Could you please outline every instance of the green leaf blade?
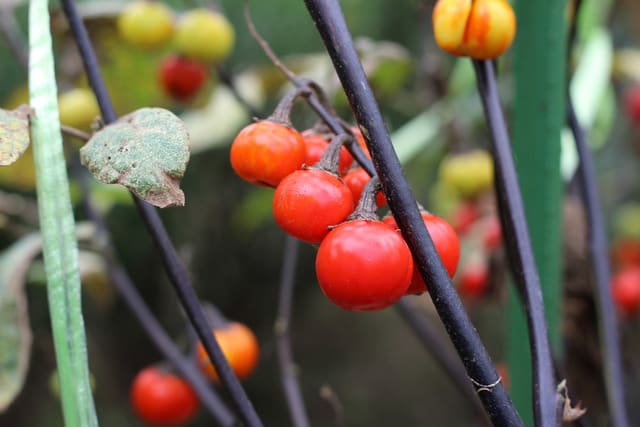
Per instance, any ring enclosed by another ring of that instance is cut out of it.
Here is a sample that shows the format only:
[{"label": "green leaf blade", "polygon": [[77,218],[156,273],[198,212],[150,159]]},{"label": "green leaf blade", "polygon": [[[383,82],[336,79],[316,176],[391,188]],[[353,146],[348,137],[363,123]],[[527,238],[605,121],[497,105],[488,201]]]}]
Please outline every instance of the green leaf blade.
[{"label": "green leaf blade", "polygon": [[30,104],[37,112],[31,119],[31,132],[36,170],[37,193],[50,312],[58,370],[60,377],[62,406],[66,426],[98,426],[90,385],[86,343],[81,306],[81,292],[78,265],[78,252],[71,204],[60,130],[49,14],[47,0],[31,0],[29,10],[29,84]]}]

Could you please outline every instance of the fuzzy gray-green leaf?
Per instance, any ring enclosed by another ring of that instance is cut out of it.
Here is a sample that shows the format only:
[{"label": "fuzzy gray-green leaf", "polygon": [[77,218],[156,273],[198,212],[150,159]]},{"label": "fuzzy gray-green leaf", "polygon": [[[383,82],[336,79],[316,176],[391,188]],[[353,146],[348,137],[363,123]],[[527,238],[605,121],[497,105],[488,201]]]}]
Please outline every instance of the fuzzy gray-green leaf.
[{"label": "fuzzy gray-green leaf", "polygon": [[32,112],[31,108],[25,105],[22,105],[14,110],[6,110],[0,109],[0,165],[5,166],[14,163],[24,152],[28,148],[30,140],[29,131],[29,116]]},{"label": "fuzzy gray-green leaf", "polygon": [[116,183],[122,184],[142,199],[158,207],[177,206],[184,206],[184,195],[179,186],[180,180],[184,174],[189,157],[189,135],[182,121],[168,110],[157,108],[143,108],[123,117],[96,133],[80,151],[82,162],[98,181],[109,184]]}]

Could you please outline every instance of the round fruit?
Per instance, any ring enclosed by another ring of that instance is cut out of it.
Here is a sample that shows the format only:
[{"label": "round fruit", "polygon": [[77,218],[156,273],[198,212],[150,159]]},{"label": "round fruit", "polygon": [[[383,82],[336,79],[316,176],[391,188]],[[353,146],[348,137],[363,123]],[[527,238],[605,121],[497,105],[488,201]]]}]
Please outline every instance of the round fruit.
[{"label": "round fruit", "polygon": [[237,136],[232,144],[230,154],[231,165],[236,173],[245,180],[258,185],[276,187],[282,179],[291,173],[301,168],[304,163],[306,153],[303,137],[296,130],[282,124],[268,120],[264,120],[246,126]]},{"label": "round fruit", "polygon": [[493,185],[493,164],[492,159],[488,152],[477,149],[461,154],[448,156],[442,160],[439,170],[439,176],[441,181],[454,190],[463,197],[467,198],[476,196],[483,191],[487,190]]},{"label": "round fruit", "polygon": [[640,267],[628,267],[618,272],[612,277],[611,286],[613,301],[621,313],[630,316],[636,314],[640,308]]},{"label": "round fruit", "polygon": [[163,60],[160,66],[160,80],[162,88],[167,94],[176,99],[181,101],[185,101],[193,97],[203,85],[207,77],[207,70],[205,66],[199,62],[193,60],[179,55],[171,55]]},{"label": "round fruit", "polygon": [[367,158],[371,159],[371,156],[362,133],[358,127],[353,126],[351,129],[352,133],[356,136],[356,140],[364,152]]},{"label": "round fruit", "polygon": [[489,283],[489,271],[486,262],[481,262],[477,261],[468,264],[463,267],[458,278],[458,291],[461,296],[472,298],[478,298],[486,294]]},{"label": "round fruit", "polygon": [[497,249],[502,243],[502,230],[500,221],[496,214],[490,216],[484,220],[483,229],[483,242],[485,247],[487,251],[491,252]]},{"label": "round fruit", "polygon": [[[352,193],[354,202],[357,202],[360,198],[364,188],[371,178],[365,170],[361,167],[350,170],[344,177],[344,182]],[[376,196],[376,203],[378,207],[386,206],[386,199],[383,193],[379,192]]]},{"label": "round fruit", "polygon": [[185,55],[204,62],[216,62],[226,59],[230,54],[234,44],[235,36],[234,29],[225,16],[217,12],[202,8],[197,8],[187,12],[179,19],[175,32],[175,43],[177,51]]},{"label": "round fruit", "polygon": [[161,426],[187,423],[195,414],[199,406],[199,400],[190,385],[183,379],[173,374],[164,372],[155,367],[148,367],[141,371],[135,378],[132,384],[130,396],[133,407],[137,415],[146,423]]},{"label": "round fruit", "polygon": [[[313,132],[308,130],[301,133],[304,139],[306,149],[305,166],[313,166],[318,162],[326,150],[330,143],[330,140],[325,139],[324,135],[312,133]],[[353,160],[349,152],[345,147],[341,147],[339,158],[339,168],[340,174],[344,175],[348,170]]]},{"label": "round fruit", "polygon": [[381,222],[369,220],[354,220],[345,222],[332,229],[322,242],[318,250],[316,260],[316,272],[318,281],[323,292],[333,303],[345,309],[355,311],[373,311],[382,309],[396,303],[405,293],[413,275],[413,263],[410,251],[400,234]]},{"label": "round fruit", "polygon": [[[224,327],[213,331],[215,337],[227,361],[237,377],[241,380],[247,378],[254,370],[258,361],[259,351],[259,347],[257,339],[252,331],[246,325],[236,322],[231,322]],[[220,383],[220,379],[216,370],[210,360],[202,343],[198,342],[196,346],[196,356],[198,364],[204,373],[216,383]]]},{"label": "round fruit", "polygon": [[476,59],[494,59],[508,49],[514,39],[516,27],[515,13],[508,2],[504,0],[438,0],[433,12],[433,21],[434,35],[437,43],[443,50],[458,56],[469,56]]},{"label": "round fruit", "polygon": [[58,104],[60,123],[82,130],[89,130],[94,119],[100,115],[100,110],[95,97],[91,90],[84,88],[75,88],[60,95],[58,99]]},{"label": "round fruit", "polygon": [[139,1],[134,1],[127,5],[118,18],[117,23],[118,30],[122,38],[130,44],[141,48],[150,49],[159,47],[167,43],[171,39],[173,32],[173,15],[171,9],[161,2]]},{"label": "round fruit", "polygon": [[330,227],[343,222],[354,209],[354,201],[350,190],[341,179],[326,171],[319,169],[306,169],[293,172],[282,180],[276,189],[272,205],[275,221],[284,231],[297,238],[309,243],[319,243],[329,232]]},{"label": "round fruit", "polygon": [[634,124],[639,125],[640,123],[640,84],[634,84],[626,90],[624,97],[624,106],[627,114],[630,119]]},{"label": "round fruit", "polygon": [[623,238],[614,242],[611,246],[611,257],[613,265],[617,268],[622,268],[630,266],[640,266],[640,241],[629,238]]},{"label": "round fruit", "polygon": [[453,225],[455,230],[462,235],[466,234],[472,226],[480,216],[476,203],[468,201],[463,201],[457,207],[453,214]]},{"label": "round fruit", "polygon": [[[444,266],[450,277],[453,277],[456,271],[460,255],[460,243],[457,234],[448,222],[438,216],[422,211],[421,215],[431,238]],[[409,294],[420,294],[428,290],[418,268],[414,264],[414,271],[411,283],[406,293]],[[399,231],[397,223],[392,216],[388,216],[382,221],[395,230]]]}]

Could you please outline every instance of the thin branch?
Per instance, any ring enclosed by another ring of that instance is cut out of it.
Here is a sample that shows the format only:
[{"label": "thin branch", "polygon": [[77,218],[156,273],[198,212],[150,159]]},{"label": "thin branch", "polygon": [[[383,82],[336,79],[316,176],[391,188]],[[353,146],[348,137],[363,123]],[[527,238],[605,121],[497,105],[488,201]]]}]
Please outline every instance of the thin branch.
[{"label": "thin branch", "polygon": [[91,137],[91,134],[88,133],[73,127],[67,125],[61,124],[61,131],[65,134],[79,139],[84,141],[88,141]]},{"label": "thin branch", "polygon": [[382,117],[360,62],[338,1],[334,0],[305,0],[306,5],[330,55],[361,130],[366,140],[391,210],[411,251],[425,282],[430,284],[430,295],[452,341],[465,366],[470,381],[474,384],[487,413],[495,425],[507,426],[519,426],[523,424],[504,388],[490,358],[469,318],[466,313],[422,220],[414,198],[404,176],[398,159],[391,142]]},{"label": "thin branch", "polygon": [[285,245],[282,268],[277,316],[274,327],[276,339],[276,347],[281,375],[281,381],[293,426],[298,427],[306,427],[310,425],[303,398],[297,378],[295,363],[292,356],[290,331],[292,304],[295,281],[295,273],[298,255],[299,241],[288,235],[285,240]]},{"label": "thin branch", "polygon": [[255,107],[245,98],[240,93],[230,73],[225,68],[220,65],[216,65],[215,70],[219,80],[225,85],[236,99],[249,113],[252,117],[257,118],[265,118],[264,114]]},{"label": "thin branch", "polygon": [[607,252],[608,244],[596,179],[596,173],[591,154],[587,142],[587,136],[578,121],[571,98],[569,93],[567,110],[568,116],[568,122],[573,134],[578,155],[580,160],[577,172],[589,227],[589,243],[591,259],[595,276],[595,284],[596,306],[599,316],[599,336],[604,368],[604,380],[606,387],[607,400],[610,412],[611,425],[615,427],[626,427],[628,423],[628,418],[625,406],[625,394],[620,343],[617,326],[615,309],[612,300],[610,288],[610,272],[609,257]]},{"label": "thin branch", "polygon": [[275,66],[293,83],[301,79],[294,73],[283,63],[280,60],[270,47],[266,40],[260,36],[250,16],[249,5],[248,0],[244,0],[244,15],[249,31],[252,36],[258,43],[262,49]]},{"label": "thin branch", "polygon": [[[230,367],[219,346],[203,313],[196,294],[191,284],[185,268],[181,263],[165,228],[155,208],[138,198],[132,195],[133,199],[156,245],[160,252],[163,263],[180,301],[189,319],[193,325],[207,353],[220,376],[222,383],[229,393],[240,418],[249,427],[263,426],[261,422],[239,381]],[[94,92],[104,120],[107,124],[115,121],[117,117],[102,77],[96,56],[84,25],[73,0],[62,0],[62,5],[81,55],[90,85]]]},{"label": "thin branch", "polygon": [[483,407],[466,374],[464,366],[458,359],[454,357],[448,347],[448,345],[434,328],[426,317],[421,313],[409,302],[404,297],[394,306],[402,318],[411,328],[429,353],[431,354],[438,365],[458,389],[465,398],[470,402],[474,409],[482,419],[486,425],[491,425],[490,421],[487,417]]},{"label": "thin branch", "polygon": [[[300,77],[287,68],[285,64],[281,61],[264,38],[260,35],[251,19],[248,0],[245,0],[244,9],[245,20],[251,35],[256,41],[270,60],[289,80],[293,85],[300,89],[307,88],[311,89],[309,95],[304,98],[309,105],[336,135],[344,134],[353,136],[352,132],[344,126],[340,119],[336,117],[321,89],[316,83]],[[376,174],[375,170],[359,144],[349,143],[344,145],[356,161],[372,176]]]},{"label": "thin branch", "polygon": [[492,139],[495,168],[495,180],[498,208],[506,242],[511,269],[518,284],[518,290],[526,309],[527,323],[532,356],[534,415],[537,426],[555,427],[558,422],[558,411],[556,399],[556,391],[552,359],[540,282],[533,254],[520,190],[513,160],[509,138],[499,100],[492,61],[473,61],[479,90]]},{"label": "thin branch", "polygon": [[23,69],[27,69],[28,65],[28,49],[27,44],[20,31],[11,7],[7,6],[0,6],[0,30],[8,46]]}]

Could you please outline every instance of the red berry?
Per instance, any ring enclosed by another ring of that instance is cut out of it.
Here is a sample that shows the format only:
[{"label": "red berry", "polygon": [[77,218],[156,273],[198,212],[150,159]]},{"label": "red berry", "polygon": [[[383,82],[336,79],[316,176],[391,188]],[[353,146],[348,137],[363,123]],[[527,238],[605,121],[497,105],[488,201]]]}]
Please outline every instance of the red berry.
[{"label": "red berry", "polygon": [[617,268],[622,268],[630,266],[640,266],[640,242],[634,239],[628,238],[624,238],[614,242],[611,247],[611,257],[613,265]]},{"label": "red berry", "polygon": [[194,60],[178,55],[171,55],[163,60],[160,66],[160,81],[165,92],[175,99],[182,101],[186,101],[193,97],[203,85],[207,77],[207,70],[205,66]]},{"label": "red berry", "polygon": [[373,311],[382,309],[395,303],[405,294],[412,277],[413,263],[410,251],[400,234],[381,222],[368,220],[355,220],[345,222],[332,229],[322,242],[319,248],[316,259],[316,274],[322,291],[335,304],[345,309],[355,311]]},{"label": "red berry", "polygon": [[463,201],[456,209],[453,215],[453,226],[456,231],[462,235],[466,234],[470,228],[480,216],[478,209],[475,203],[466,201]]},{"label": "red berry", "polygon": [[273,211],[276,222],[284,231],[301,240],[311,243],[319,243],[329,232],[329,227],[341,223],[354,210],[354,201],[350,191],[342,180],[329,172],[318,169],[306,169],[294,172],[283,179],[276,189],[273,200]]},{"label": "red berry", "polygon": [[[453,277],[456,271],[460,255],[460,243],[456,233],[448,222],[438,216],[425,212],[421,212],[422,217],[436,249],[450,277]],[[417,267],[414,264],[414,274],[410,285],[406,293],[409,294],[420,294],[428,290]],[[383,222],[395,230],[399,229],[394,217],[390,216],[384,219]]]},{"label": "red berry", "polygon": [[249,125],[242,129],[233,142],[231,147],[230,156],[231,164],[235,172],[246,181],[263,186],[276,187],[283,178],[302,167],[305,160],[305,146],[303,138],[296,130],[277,122],[264,120]]},{"label": "red berry", "polygon": [[[370,181],[370,177],[366,171],[362,168],[358,167],[348,172],[344,177],[344,181],[350,190],[356,203],[360,198],[365,186]],[[383,193],[379,192],[376,196],[376,203],[379,208],[386,204],[386,199]]]},{"label": "red berry", "polygon": [[640,84],[635,84],[630,87],[627,90],[624,97],[624,104],[627,114],[632,122],[637,125],[640,125]]},{"label": "red berry", "polygon": [[484,235],[483,239],[484,245],[487,251],[491,252],[498,248],[502,243],[502,231],[500,221],[496,215],[492,215],[486,219],[483,225],[483,231]]},{"label": "red berry", "polygon": [[355,127],[351,127],[351,132],[355,135],[356,139],[356,140],[359,144],[364,152],[367,158],[371,159],[371,156],[367,146],[363,135],[359,128],[354,126]]},{"label": "red berry", "polygon": [[471,298],[478,298],[484,295],[488,289],[489,281],[489,270],[486,262],[475,261],[468,264],[463,267],[458,278],[458,291],[461,296]]},{"label": "red berry", "polygon": [[[304,139],[306,150],[305,165],[312,166],[318,162],[326,150],[330,142],[331,141],[326,139],[323,135],[313,133],[313,130],[308,130],[301,133]],[[353,160],[347,149],[341,146],[339,158],[339,168],[340,174],[344,175],[348,170]]]},{"label": "red berry", "polygon": [[154,425],[163,426],[187,423],[195,414],[199,406],[198,398],[189,384],[181,378],[173,374],[164,372],[154,367],[148,367],[141,371],[135,378],[131,387],[131,402],[136,413],[144,422]]},{"label": "red berry", "polygon": [[636,314],[640,308],[640,267],[628,267],[613,275],[611,283],[611,288],[613,300],[621,313],[628,316]]}]

